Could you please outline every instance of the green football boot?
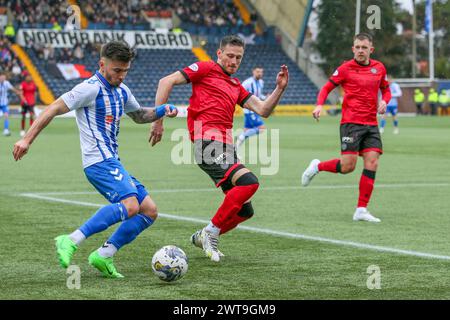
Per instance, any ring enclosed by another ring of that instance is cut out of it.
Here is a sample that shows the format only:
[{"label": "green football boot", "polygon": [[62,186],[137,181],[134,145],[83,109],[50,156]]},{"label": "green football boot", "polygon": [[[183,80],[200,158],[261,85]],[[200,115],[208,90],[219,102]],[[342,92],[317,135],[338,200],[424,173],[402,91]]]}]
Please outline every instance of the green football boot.
[{"label": "green football boot", "polygon": [[89,264],[93,266],[100,271],[103,275],[104,276],[110,278],[124,278],[123,274],[118,273],[113,263],[113,259],[112,257],[108,258],[102,257],[99,254],[97,250],[90,254],[89,259],[88,257]]},{"label": "green football boot", "polygon": [[57,254],[58,259],[60,264],[63,268],[67,268],[69,266],[72,259],[73,255],[78,248],[78,247],[69,237],[69,235],[61,235],[54,238],[56,246]]}]

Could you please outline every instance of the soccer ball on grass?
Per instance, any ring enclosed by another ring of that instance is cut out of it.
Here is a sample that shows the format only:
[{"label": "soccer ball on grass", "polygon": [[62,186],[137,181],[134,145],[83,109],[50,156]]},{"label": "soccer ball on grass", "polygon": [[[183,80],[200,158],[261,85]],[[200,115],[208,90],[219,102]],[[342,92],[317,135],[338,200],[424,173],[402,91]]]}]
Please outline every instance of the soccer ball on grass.
[{"label": "soccer ball on grass", "polygon": [[152,269],[156,276],[162,280],[167,282],[171,282],[175,281],[179,279],[185,275],[188,269],[188,258],[183,250],[173,245],[168,245],[163,247],[155,253],[152,259]]}]

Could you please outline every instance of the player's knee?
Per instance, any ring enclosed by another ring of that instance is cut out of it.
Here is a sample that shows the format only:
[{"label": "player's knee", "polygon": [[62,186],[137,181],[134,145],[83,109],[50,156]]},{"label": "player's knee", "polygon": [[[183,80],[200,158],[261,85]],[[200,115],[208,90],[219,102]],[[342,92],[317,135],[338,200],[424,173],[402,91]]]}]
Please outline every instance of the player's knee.
[{"label": "player's knee", "polygon": [[350,173],[354,171],[356,166],[356,163],[355,163],[349,162],[351,163],[341,163],[341,172],[342,174],[346,174]]},{"label": "player's knee", "polygon": [[238,178],[235,183],[236,186],[253,186],[257,189],[259,186],[259,182],[257,177],[253,173],[249,171],[250,172],[245,173]]},{"label": "player's knee", "polygon": [[374,158],[376,159],[369,159],[365,161],[365,163],[364,167],[369,170],[374,171],[376,171],[378,166],[378,159]]},{"label": "player's knee", "polygon": [[239,216],[246,219],[250,219],[254,214],[254,210],[252,206],[251,202],[247,202],[249,203],[244,203],[241,209],[237,214]]},{"label": "player's knee", "polygon": [[136,197],[133,196],[122,200],[123,205],[126,207],[128,213],[128,217],[131,217],[135,215],[140,212],[140,207],[138,201]]},{"label": "player's knee", "polygon": [[145,201],[141,204],[141,208],[140,212],[142,213],[153,220],[156,220],[158,216],[158,209],[156,205],[153,201],[147,201],[143,200]]}]

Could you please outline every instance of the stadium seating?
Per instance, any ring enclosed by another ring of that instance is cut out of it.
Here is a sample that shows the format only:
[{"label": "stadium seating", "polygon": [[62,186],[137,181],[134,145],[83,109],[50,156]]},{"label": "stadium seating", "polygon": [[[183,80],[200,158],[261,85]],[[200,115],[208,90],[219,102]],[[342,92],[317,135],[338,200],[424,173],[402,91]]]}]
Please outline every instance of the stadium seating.
[{"label": "stadium seating", "polygon": [[[298,67],[290,60],[280,47],[268,45],[249,45],[246,50],[245,57],[237,76],[242,81],[251,75],[252,66],[259,65],[265,67],[265,92],[269,93],[275,86],[275,78],[281,64],[287,64],[290,71],[290,84],[280,104],[314,104],[317,93],[317,89]],[[139,49],[137,58],[125,82],[133,91],[138,100],[144,105],[153,105],[159,79],[165,75],[175,71],[198,60],[191,51],[166,49],[162,50],[143,50]],[[29,55],[50,88],[56,97],[69,90],[81,80],[73,80],[67,81],[49,74],[47,70],[46,62],[38,58],[32,49],[26,49]],[[175,87],[171,95],[171,102],[177,104],[187,104],[191,93],[190,86]],[[98,69],[98,56],[87,55],[83,60],[73,59],[73,63],[85,64],[87,69],[93,72]],[[216,44],[208,44],[206,48],[210,56],[215,60]]]},{"label": "stadium seating", "polygon": [[[195,55],[189,50],[174,50],[168,49],[156,50],[143,50],[139,49],[137,57],[125,81],[141,104],[145,106],[153,106],[158,82],[160,78],[166,75],[192,63],[196,60]],[[82,81],[80,79],[68,81],[54,76],[47,71],[46,62],[36,56],[33,50],[27,48],[27,53],[37,67],[43,78],[56,98]],[[171,102],[177,104],[187,104],[191,93],[191,86],[180,86],[173,89],[171,96]],[[98,56],[87,55],[83,60],[73,59],[73,63],[85,64],[87,70],[94,72],[98,69]]]}]

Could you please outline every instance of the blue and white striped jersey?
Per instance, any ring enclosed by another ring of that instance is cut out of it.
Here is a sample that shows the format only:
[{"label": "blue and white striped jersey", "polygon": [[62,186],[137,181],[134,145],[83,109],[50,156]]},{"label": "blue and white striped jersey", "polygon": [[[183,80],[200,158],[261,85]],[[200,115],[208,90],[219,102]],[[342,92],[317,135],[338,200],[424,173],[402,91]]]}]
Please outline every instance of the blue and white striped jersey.
[{"label": "blue and white striped jersey", "polygon": [[[264,81],[261,79],[257,80],[253,77],[250,77],[243,82],[242,85],[246,90],[262,100],[265,100],[265,96],[263,95]],[[254,112],[245,108],[244,110],[244,114],[254,114]]]},{"label": "blue and white striped jersey", "polygon": [[393,106],[397,107],[398,105],[398,98],[402,96],[402,91],[400,87],[396,82],[392,82],[389,86],[390,88],[392,97],[390,101],[387,106]]},{"label": "blue and white striped jersey", "polygon": [[8,91],[12,89],[13,89],[13,87],[11,83],[7,80],[0,82],[0,106],[7,106],[8,104]]},{"label": "blue and white striped jersey", "polygon": [[80,134],[80,142],[82,153],[83,167],[85,168],[96,163],[101,162],[109,158],[119,158],[118,153],[118,140],[120,119],[123,114],[138,110],[140,106],[128,87],[122,83],[117,87],[110,85],[104,77],[97,71],[95,75],[74,87],[72,90],[62,95],[61,97],[70,110],[75,110],[77,122]]}]

